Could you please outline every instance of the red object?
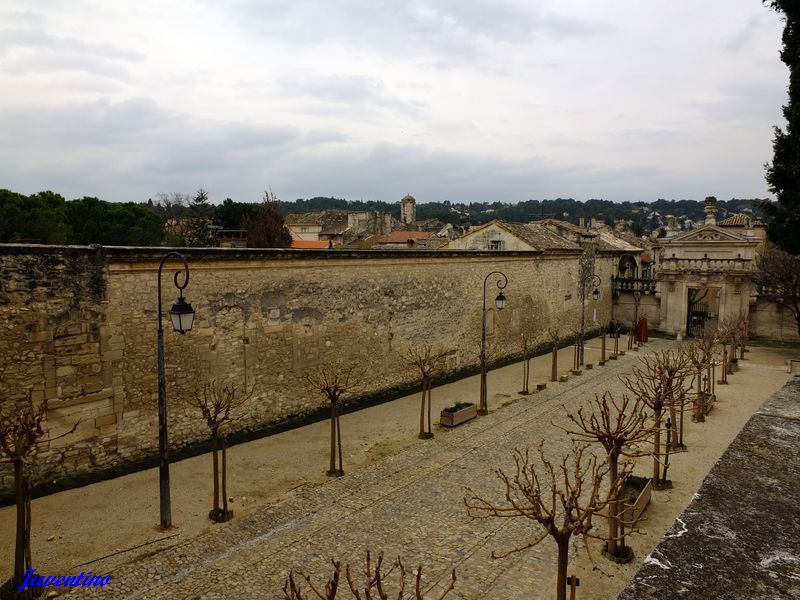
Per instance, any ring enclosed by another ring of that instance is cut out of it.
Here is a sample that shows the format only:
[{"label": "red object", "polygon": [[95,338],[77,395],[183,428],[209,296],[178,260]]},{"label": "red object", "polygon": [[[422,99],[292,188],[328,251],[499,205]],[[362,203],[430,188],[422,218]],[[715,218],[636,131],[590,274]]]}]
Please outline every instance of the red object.
[{"label": "red object", "polygon": [[648,324],[646,318],[641,318],[637,324],[636,329],[636,342],[648,342]]}]

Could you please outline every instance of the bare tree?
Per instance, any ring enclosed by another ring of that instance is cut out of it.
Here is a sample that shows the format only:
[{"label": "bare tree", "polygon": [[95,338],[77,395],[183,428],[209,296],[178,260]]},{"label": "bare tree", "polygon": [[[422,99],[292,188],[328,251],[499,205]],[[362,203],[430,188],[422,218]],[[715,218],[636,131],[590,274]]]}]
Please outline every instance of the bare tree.
[{"label": "bare tree", "polygon": [[[363,573],[364,577],[363,584],[355,583],[349,564],[345,568],[345,579],[352,597],[358,600],[371,600],[375,597],[381,600],[412,598],[419,600],[424,600],[422,588],[422,564],[417,568],[413,595],[405,596],[406,571],[400,557],[386,570],[383,565],[383,552],[379,554],[373,566],[370,552],[367,550],[365,565]],[[331,560],[335,571],[323,589],[316,585],[308,574],[298,573],[300,579],[296,579],[291,571],[283,588],[285,600],[308,600],[315,598],[322,600],[335,600],[340,587],[341,577],[341,561]],[[443,600],[455,586],[456,574],[454,569],[448,584],[434,599]],[[387,581],[395,570],[398,589],[396,593],[387,591]],[[304,590],[300,580],[304,580],[314,597]]]},{"label": "bare tree", "polygon": [[558,351],[560,342],[563,334],[559,328],[548,328],[547,333],[552,345],[551,374],[551,381],[553,382],[558,381]]},{"label": "bare tree", "polygon": [[718,383],[723,384],[727,384],[728,365],[729,359],[728,346],[735,342],[735,329],[731,321],[727,318],[721,320],[718,324],[716,331],[716,338],[719,344],[722,348],[722,367],[721,376]]},{"label": "bare tree", "polygon": [[[204,384],[202,391],[196,388],[194,394],[185,402],[190,406],[199,410],[211,432],[211,444],[213,459],[213,508],[209,513],[209,519],[218,522],[224,522],[233,517],[233,511],[228,509],[227,482],[226,439],[221,433],[221,427],[232,418],[231,413],[240,407],[251,398],[253,390],[246,390],[237,397],[238,387],[213,380]],[[219,454],[220,449],[222,466],[220,478],[219,459]],[[220,508],[220,487],[223,506]]]},{"label": "bare tree", "polygon": [[501,469],[493,470],[504,485],[504,501],[491,501],[484,499],[468,488],[468,496],[463,500],[472,518],[501,517],[510,518],[525,517],[543,526],[543,530],[532,542],[500,554],[492,553],[492,558],[501,558],[513,553],[523,551],[537,545],[549,535],[556,541],[558,552],[556,599],[566,600],[566,583],[569,543],[573,535],[581,536],[591,559],[587,538],[605,539],[591,533],[594,527],[593,519],[618,496],[620,484],[629,473],[627,465],[619,475],[618,487],[608,489],[605,494],[601,493],[602,482],[609,470],[608,465],[598,464],[595,455],[585,456],[586,446],[573,444],[572,451],[564,456],[556,466],[545,456],[542,443],[539,447],[539,465],[531,464],[528,451],[515,450],[513,456],[516,468],[514,475],[508,475]]},{"label": "bare tree", "polygon": [[[31,488],[32,468],[36,446],[55,441],[74,432],[80,422],[76,422],[68,431],[52,437],[45,437],[47,433],[42,424],[48,410],[46,401],[39,403],[37,407],[30,399],[20,402],[4,399],[0,404],[0,463],[12,464],[14,472],[16,508],[16,538],[14,570],[11,585],[13,590],[19,588],[25,580],[24,573],[29,569],[33,568],[31,556]],[[30,588],[26,588],[15,597],[27,599],[33,597],[34,591]]]},{"label": "bare tree", "polygon": [[530,295],[526,295],[522,300],[517,329],[523,361],[523,382],[520,394],[526,395],[530,393],[529,387],[532,353],[537,347],[544,333],[544,325],[549,319],[549,305],[540,299],[534,300]]},{"label": "bare tree", "polygon": [[[341,432],[339,414],[339,403],[343,396],[354,392],[361,385],[361,376],[360,371],[355,365],[346,367],[334,364],[327,364],[318,367],[307,374],[305,378],[307,387],[310,391],[320,393],[326,397],[330,404],[331,437],[329,470],[325,473],[329,476],[343,476],[342,455]],[[336,463],[337,451],[338,449],[338,468]]]},{"label": "bare tree", "polygon": [[759,257],[753,279],[759,296],[789,311],[794,319],[798,335],[800,335],[800,256],[793,255],[774,247],[768,247]]},{"label": "bare tree", "polygon": [[[631,448],[650,436],[652,432],[645,424],[647,417],[644,411],[644,403],[638,397],[632,401],[625,394],[619,403],[610,392],[605,392],[602,396],[596,394],[594,400],[590,402],[588,415],[584,414],[583,406],[575,414],[567,412],[568,418],[576,425],[577,429],[559,427],[579,441],[597,442],[605,449],[607,458],[610,489],[621,492],[624,484],[619,482],[619,461],[621,456],[631,457],[640,456],[640,452]],[[624,551],[624,537],[619,548],[619,493],[609,502],[609,529],[607,547],[607,553],[613,557],[621,557]]]},{"label": "bare tree", "polygon": [[659,469],[662,464],[661,443],[661,430],[664,413],[667,408],[674,409],[674,402],[679,395],[686,373],[686,359],[683,353],[666,350],[648,355],[639,358],[639,365],[633,366],[633,377],[624,376],[620,378],[623,383],[633,395],[653,411],[654,422],[653,427],[653,486],[658,488],[659,476]]},{"label": "bare tree", "polygon": [[706,330],[703,335],[694,339],[682,349],[687,363],[694,372],[696,388],[696,394],[693,406],[693,420],[699,422],[704,421],[706,411],[705,396],[707,392],[703,383],[703,373],[709,371],[714,359],[714,351],[717,344],[716,336],[714,331]]},{"label": "bare tree", "polygon": [[[431,419],[431,378],[436,369],[441,366],[444,352],[435,349],[429,344],[423,344],[422,346],[409,348],[403,355],[403,361],[408,365],[417,369],[422,381],[422,393],[420,413],[420,428],[418,436],[421,439],[428,439],[433,437]],[[427,413],[427,430],[424,422]]]}]

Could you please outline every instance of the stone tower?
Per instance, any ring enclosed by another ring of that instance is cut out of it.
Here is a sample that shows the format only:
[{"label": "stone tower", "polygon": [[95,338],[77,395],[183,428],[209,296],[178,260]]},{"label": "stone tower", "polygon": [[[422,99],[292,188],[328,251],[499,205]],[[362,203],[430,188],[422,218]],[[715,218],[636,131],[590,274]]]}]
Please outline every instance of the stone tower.
[{"label": "stone tower", "polygon": [[705,205],[704,209],[705,213],[705,225],[716,225],[716,216],[717,208],[716,204],[717,200],[714,196],[710,196],[705,198]]},{"label": "stone tower", "polygon": [[400,219],[404,226],[412,226],[416,221],[416,201],[414,197],[410,195],[407,195],[401,199],[400,204],[401,204]]}]

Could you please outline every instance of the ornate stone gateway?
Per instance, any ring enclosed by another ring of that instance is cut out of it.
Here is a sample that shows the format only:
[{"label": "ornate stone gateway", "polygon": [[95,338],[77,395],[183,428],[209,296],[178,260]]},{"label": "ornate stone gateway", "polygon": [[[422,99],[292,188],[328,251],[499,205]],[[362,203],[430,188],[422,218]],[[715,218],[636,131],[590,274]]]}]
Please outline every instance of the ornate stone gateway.
[{"label": "ornate stone gateway", "polygon": [[686,329],[688,337],[702,337],[705,329],[705,324],[709,320],[710,316],[708,301],[710,289],[688,288],[688,305]]}]

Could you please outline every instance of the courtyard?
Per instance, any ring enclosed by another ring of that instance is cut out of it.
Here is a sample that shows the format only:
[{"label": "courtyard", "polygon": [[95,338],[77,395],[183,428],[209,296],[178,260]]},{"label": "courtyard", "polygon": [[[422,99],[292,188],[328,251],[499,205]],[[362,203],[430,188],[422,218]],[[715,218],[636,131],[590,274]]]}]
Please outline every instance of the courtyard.
[{"label": "courtyard", "polygon": [[[33,500],[33,554],[38,573],[62,574],[86,571],[112,576],[112,585],[91,591],[94,598],[279,598],[289,570],[302,570],[322,585],[331,574],[331,557],[360,569],[367,550],[385,553],[387,560],[401,555],[408,568],[423,564],[423,584],[433,592],[445,587],[454,568],[458,582],[447,598],[551,598],[555,582],[555,546],[549,538],[530,550],[495,561],[490,555],[531,541],[539,529],[527,519],[469,519],[463,504],[466,485],[487,498],[501,498],[502,488],[491,468],[509,467],[513,448],[544,445],[549,456],[558,456],[570,446],[568,436],[552,424],[565,424],[565,409],[575,410],[599,392],[624,393],[618,376],[629,372],[641,354],[677,344],[658,339],[633,352],[527,396],[520,396],[522,369],[518,363],[489,372],[490,414],[450,430],[436,429],[434,440],[416,440],[419,400],[416,394],[342,416],[345,477],[325,478],[328,422],[320,422],[230,448],[228,490],[236,517],[229,523],[213,526],[206,517],[210,503],[210,457],[204,455],[172,464],[173,513],[176,527],[166,533],[158,531],[157,469],[153,469]],[[786,382],[785,359],[794,354],[792,349],[753,346],[729,385],[716,387],[719,401],[704,423],[692,423],[687,412],[684,439],[689,451],[671,455],[669,476],[675,487],[654,493],[639,534],[628,538],[637,558],[628,565],[614,565],[600,556],[600,541],[589,541],[598,572],[578,539],[572,542],[569,573],[580,577],[579,598],[615,598],[689,501],[714,463],[759,405]],[[433,389],[433,414],[456,401],[476,401],[479,377],[473,376]],[[550,355],[533,359],[531,388],[549,378]],[[13,540],[14,508],[0,508],[0,537]],[[559,370],[565,373],[572,360],[572,347],[559,351]],[[3,577],[10,575],[12,546],[3,547]],[[587,363],[599,360],[599,340],[587,345]],[[648,458],[643,458],[638,472],[648,473]]]}]

